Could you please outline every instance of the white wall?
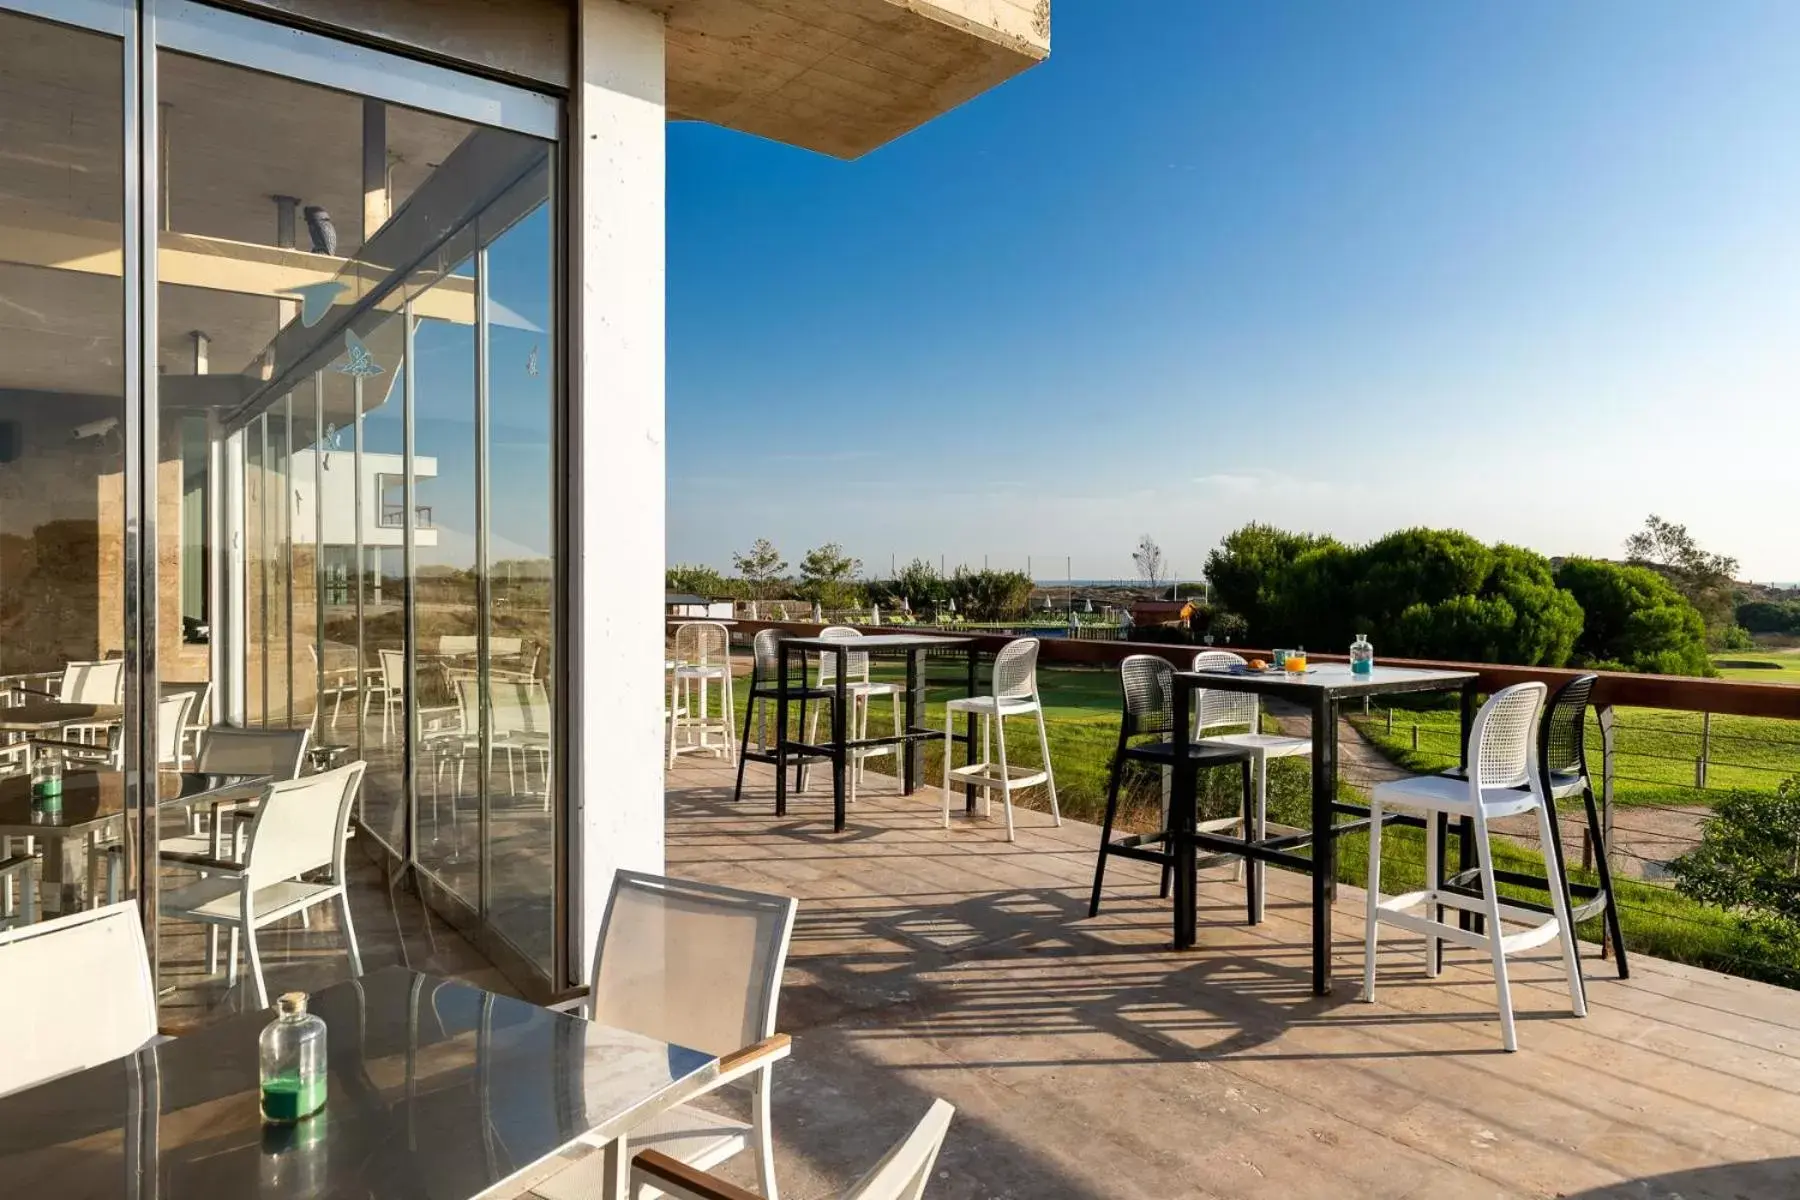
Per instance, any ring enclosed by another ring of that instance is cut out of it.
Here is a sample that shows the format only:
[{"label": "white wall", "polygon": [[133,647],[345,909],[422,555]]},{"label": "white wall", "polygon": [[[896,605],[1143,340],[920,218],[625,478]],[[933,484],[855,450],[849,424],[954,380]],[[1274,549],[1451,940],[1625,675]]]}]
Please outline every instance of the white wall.
[{"label": "white wall", "polygon": [[620,867],[660,872],[663,862],[661,690],[664,628],[664,219],[665,180],[664,27],[661,15],[614,0],[580,0],[573,172],[578,196],[571,223],[577,283],[574,450],[571,505],[575,551],[570,781],[575,807],[571,844],[581,884],[572,923],[582,978],[587,977],[612,875]]},{"label": "white wall", "polygon": [[[355,453],[344,450],[329,451],[321,474],[324,493],[324,542],[328,545],[353,545],[357,539]],[[404,528],[380,525],[381,498],[380,479],[384,475],[398,481],[404,475],[404,458],[402,454],[365,451],[363,458],[363,504],[362,539],[364,546],[400,548],[404,541]],[[293,540],[299,544],[310,544],[315,540],[314,450],[301,450],[293,452],[290,479],[294,491]],[[437,477],[437,460],[434,456],[415,455],[415,481],[422,482]],[[437,529],[422,527],[415,529],[415,546],[428,548],[437,546]]]}]

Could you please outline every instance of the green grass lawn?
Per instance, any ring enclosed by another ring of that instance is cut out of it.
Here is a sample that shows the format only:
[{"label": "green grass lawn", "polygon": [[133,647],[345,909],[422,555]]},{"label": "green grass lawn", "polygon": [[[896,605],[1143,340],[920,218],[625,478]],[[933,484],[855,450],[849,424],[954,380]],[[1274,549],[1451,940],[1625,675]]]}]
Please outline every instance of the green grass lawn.
[{"label": "green grass lawn", "polygon": [[[1722,653],[1714,657],[1715,666],[1723,678],[1755,682],[1778,683],[1800,686],[1800,647],[1781,650],[1762,650]],[[1768,664],[1763,666],[1747,666],[1748,663]]]},{"label": "green grass lawn", "polygon": [[[1107,778],[1117,737],[1119,704],[1116,672],[1100,669],[1045,667],[1038,674],[1060,806],[1065,816],[1098,823],[1103,813]],[[1800,986],[1800,963],[1772,962],[1733,916],[1660,886],[1621,880],[1618,885],[1626,941],[1634,951],[1791,986]],[[1700,717],[1649,710],[1622,711],[1620,803],[1703,803],[1707,794],[1691,788]],[[1800,730],[1793,721],[1714,718],[1714,759],[1709,781],[1716,787],[1773,787],[1783,774],[1800,771]],[[1454,751],[1457,719],[1453,710],[1397,711],[1391,736],[1381,715],[1351,718],[1395,761],[1422,770],[1437,770]],[[1304,825],[1310,810],[1310,767],[1304,760],[1288,759],[1270,765],[1270,818],[1283,824]],[[1423,837],[1419,831],[1395,828],[1384,835],[1384,890],[1392,893],[1420,886],[1423,878]],[[1133,769],[1128,771],[1122,824],[1130,829],[1148,829],[1158,820],[1158,782],[1149,772]],[[1215,770],[1203,784],[1203,815],[1224,815],[1237,810],[1235,772]],[[1339,879],[1361,886],[1367,875],[1367,835],[1358,833],[1339,840]],[[1022,720],[1008,723],[1008,756],[1013,762],[1039,762],[1034,726]],[[1504,842],[1495,849],[1502,866],[1542,874],[1542,858],[1530,849]],[[942,729],[945,699],[962,693],[959,685],[929,688],[926,724]],[[941,779],[941,743],[927,747],[925,783]],[[1027,808],[1047,809],[1041,789],[1032,789],[1016,801]],[[890,729],[886,702],[877,702],[871,730]],[[748,696],[748,678],[738,679],[736,697],[740,722]],[[1420,753],[1412,755],[1410,725],[1421,724]],[[1347,800],[1362,801],[1357,789],[1340,781],[1339,792]],[[876,664],[876,678],[900,678],[898,669]],[[1599,940],[1598,920],[1583,926],[1583,938]],[[870,769],[891,774],[891,760],[874,759]],[[1732,741],[1727,737],[1783,742],[1772,747]]]}]

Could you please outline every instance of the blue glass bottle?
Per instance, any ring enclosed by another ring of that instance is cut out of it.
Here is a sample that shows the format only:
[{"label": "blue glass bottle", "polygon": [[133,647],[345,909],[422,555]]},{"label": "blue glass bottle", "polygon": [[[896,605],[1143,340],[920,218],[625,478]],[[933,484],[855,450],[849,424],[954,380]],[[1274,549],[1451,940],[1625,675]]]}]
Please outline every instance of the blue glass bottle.
[{"label": "blue glass bottle", "polygon": [[1364,634],[1359,633],[1349,649],[1349,659],[1352,672],[1356,675],[1368,675],[1372,673],[1373,665],[1373,647]]}]

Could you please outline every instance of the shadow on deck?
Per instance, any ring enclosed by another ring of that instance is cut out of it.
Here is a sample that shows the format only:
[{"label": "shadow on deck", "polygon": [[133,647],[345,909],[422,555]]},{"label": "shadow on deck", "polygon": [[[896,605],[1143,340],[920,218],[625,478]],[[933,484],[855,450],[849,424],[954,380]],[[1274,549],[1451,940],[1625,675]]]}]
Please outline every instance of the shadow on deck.
[{"label": "shadow on deck", "polygon": [[1086,916],[1098,829],[1022,811],[1019,841],[1009,846],[997,824],[958,816],[943,830],[934,789],[904,799],[873,774],[842,835],[830,832],[828,791],[818,785],[775,819],[769,768],[752,766],[742,805],[731,803],[732,772],[721,763],[685,760],[667,781],[669,873],[797,896],[801,902],[779,1024],[795,1036],[795,1057],[777,1073],[777,1127],[784,1194],[794,1200],[837,1194],[940,1094],[959,1108],[931,1196],[951,1197],[1407,1197],[1580,1196],[1593,1200],[1800,1195],[1800,994],[1639,956],[1625,982],[1588,947],[1590,1017],[1570,1019],[1553,946],[1513,965],[1522,1052],[1502,1054],[1486,957],[1454,949],[1441,979],[1425,979],[1419,941],[1385,931],[1378,1003],[1359,1003],[1362,892],[1344,887],[1337,911],[1334,995],[1311,995],[1305,880],[1272,870],[1267,919],[1250,928],[1230,869],[1208,871],[1200,889],[1201,944],[1177,955],[1150,866],[1114,859],[1101,916]]}]

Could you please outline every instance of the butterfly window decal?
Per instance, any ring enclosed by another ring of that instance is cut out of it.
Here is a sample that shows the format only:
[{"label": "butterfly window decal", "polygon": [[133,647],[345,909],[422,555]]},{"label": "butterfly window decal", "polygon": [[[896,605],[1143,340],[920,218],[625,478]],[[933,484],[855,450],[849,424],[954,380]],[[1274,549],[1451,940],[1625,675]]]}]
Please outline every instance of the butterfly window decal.
[{"label": "butterfly window decal", "polygon": [[382,374],[384,370],[374,359],[366,347],[353,331],[346,329],[344,335],[345,344],[348,357],[347,362],[337,365],[335,369],[340,372],[358,378],[367,378]]}]

